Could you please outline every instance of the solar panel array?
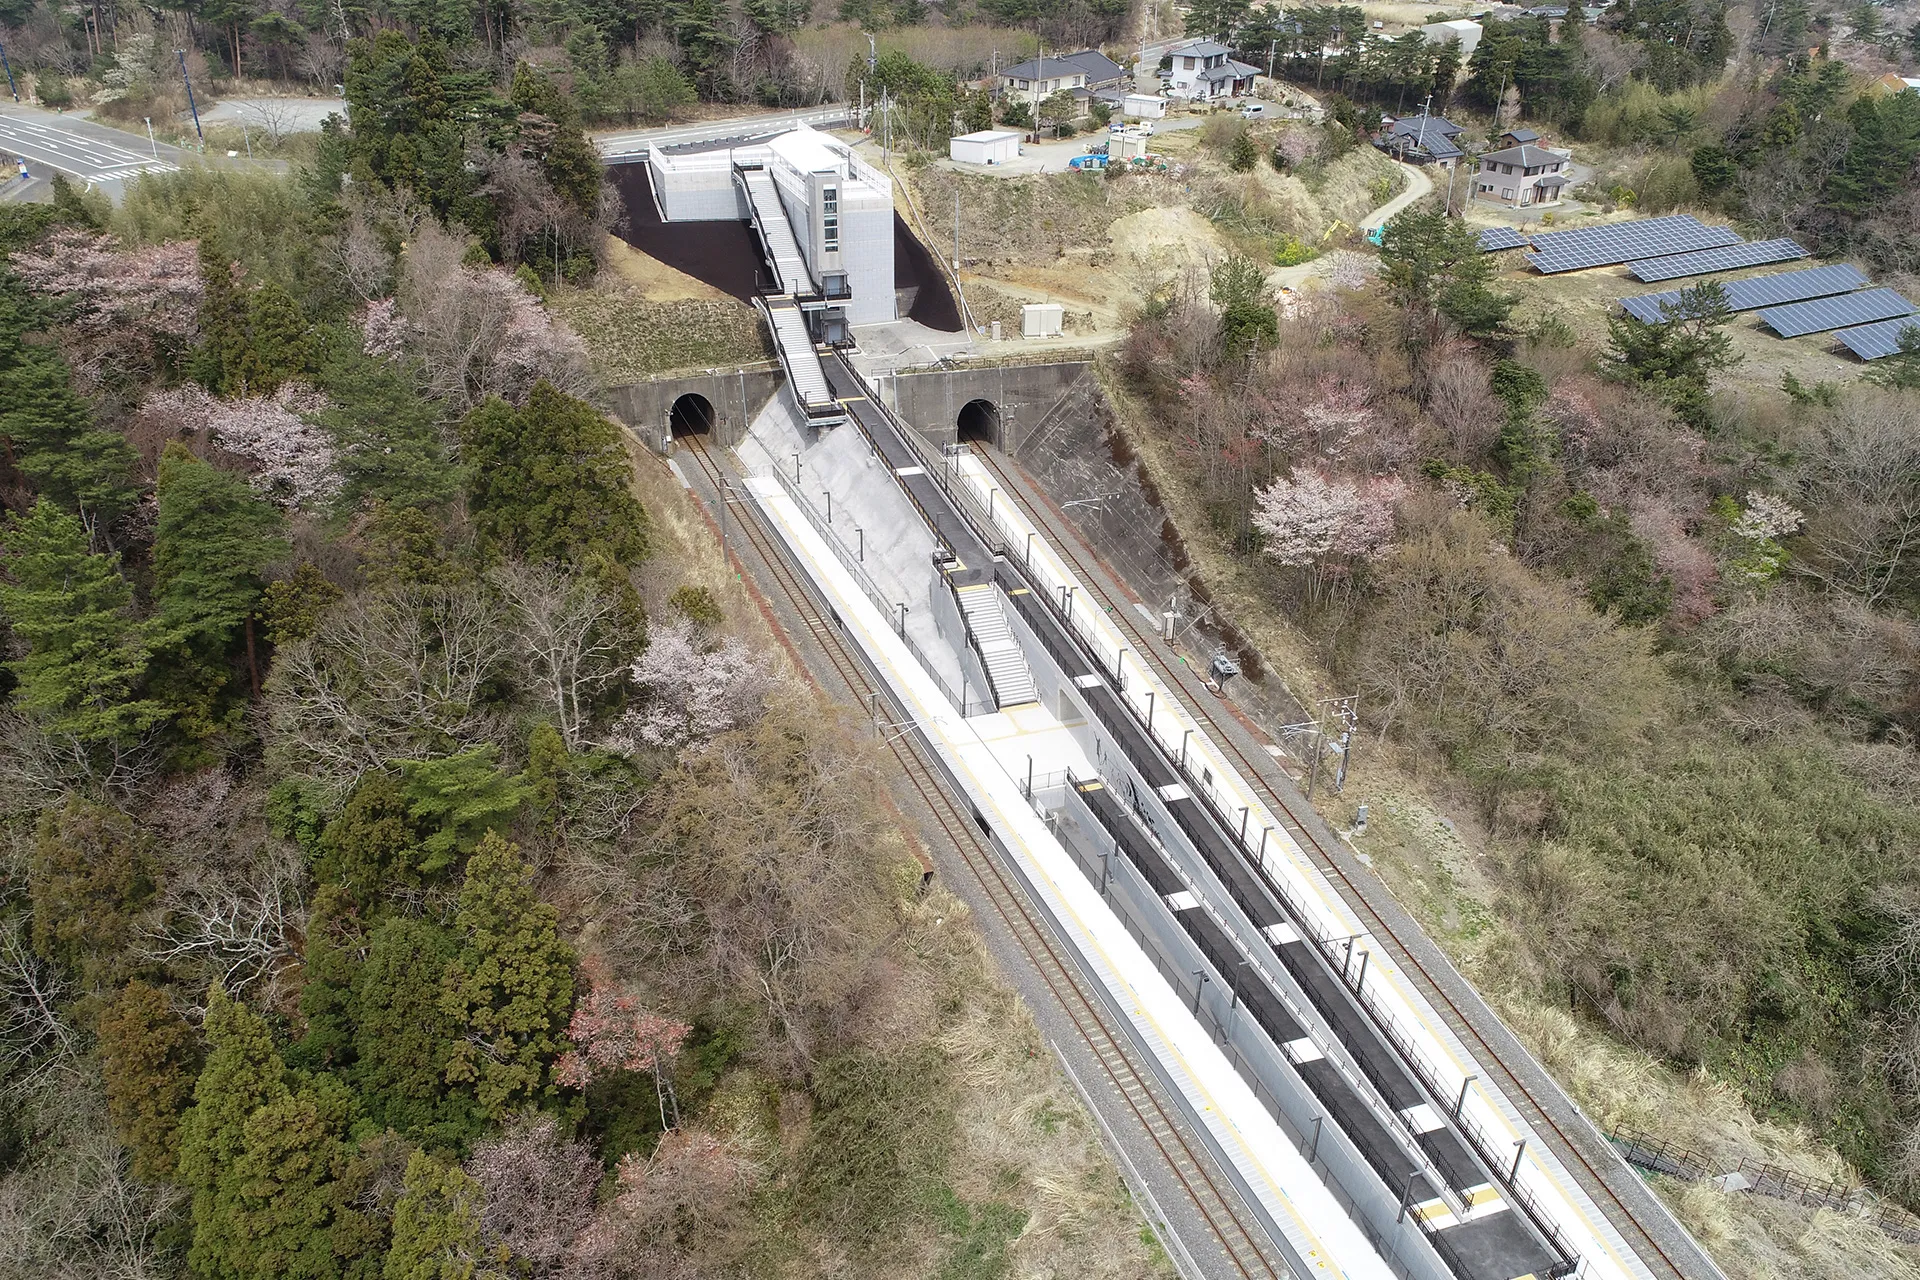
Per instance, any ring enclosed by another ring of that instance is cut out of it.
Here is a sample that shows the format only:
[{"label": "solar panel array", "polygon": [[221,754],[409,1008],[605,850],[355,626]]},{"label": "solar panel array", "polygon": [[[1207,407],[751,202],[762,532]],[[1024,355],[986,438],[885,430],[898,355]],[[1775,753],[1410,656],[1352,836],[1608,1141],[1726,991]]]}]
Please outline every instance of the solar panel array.
[{"label": "solar panel array", "polygon": [[1916,308],[1892,289],[1879,288],[1832,297],[1769,308],[1760,312],[1761,321],[1781,336],[1790,338],[1823,331],[1872,323],[1912,314]]},{"label": "solar panel array", "polygon": [[1642,282],[1653,283],[1689,276],[1762,265],[1808,257],[1808,251],[1790,238],[1730,245],[1629,263],[1629,271]]},{"label": "solar panel array", "polygon": [[1493,252],[1528,247],[1529,240],[1512,227],[1496,226],[1483,229],[1479,234],[1478,241],[1481,252]]},{"label": "solar panel array", "polygon": [[1687,215],[1672,215],[1667,217],[1533,235],[1534,252],[1526,260],[1544,275],[1741,243],[1741,237],[1730,229],[1708,226]]},{"label": "solar panel array", "polygon": [[1907,316],[1868,325],[1842,329],[1834,336],[1864,361],[1894,355],[1899,352],[1902,333],[1908,330],[1920,331],[1920,317]]},{"label": "solar panel array", "polygon": [[[1871,283],[1866,277],[1850,265],[1833,264],[1794,271],[1771,274],[1722,284],[1729,310],[1739,312],[1846,293]],[[1622,299],[1622,308],[1646,323],[1664,323],[1663,308],[1679,306],[1685,290],[1677,289]]]}]

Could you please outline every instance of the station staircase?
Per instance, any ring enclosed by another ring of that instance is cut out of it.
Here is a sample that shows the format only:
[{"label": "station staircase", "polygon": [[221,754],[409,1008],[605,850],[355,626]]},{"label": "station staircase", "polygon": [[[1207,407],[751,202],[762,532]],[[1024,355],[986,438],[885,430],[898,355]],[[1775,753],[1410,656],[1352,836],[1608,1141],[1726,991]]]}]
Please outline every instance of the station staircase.
[{"label": "station staircase", "polygon": [[1009,626],[996,589],[990,582],[954,587],[954,595],[971,645],[979,655],[997,707],[1002,709],[1036,701],[1038,696],[1031,669]]},{"label": "station staircase", "polygon": [[771,175],[765,168],[736,167],[735,175],[748,199],[752,223],[773,272],[775,287],[755,299],[769,326],[780,362],[808,425],[822,427],[845,421],[845,409],[832,394],[800,301],[818,294]]}]

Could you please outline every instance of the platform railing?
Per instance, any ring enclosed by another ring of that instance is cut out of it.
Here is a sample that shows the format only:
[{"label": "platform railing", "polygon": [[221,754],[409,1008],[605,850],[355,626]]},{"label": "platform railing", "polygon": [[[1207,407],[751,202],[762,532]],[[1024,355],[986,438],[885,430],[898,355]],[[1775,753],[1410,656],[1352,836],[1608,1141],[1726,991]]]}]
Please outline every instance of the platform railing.
[{"label": "platform railing", "polygon": [[[1133,720],[1163,752],[1191,793],[1203,802],[1297,927],[1376,1031],[1407,1067],[1435,1110],[1471,1151],[1490,1182],[1519,1210],[1558,1260],[1549,1275],[1568,1275],[1578,1268],[1580,1256],[1518,1176],[1518,1160],[1497,1151],[1485,1130],[1464,1111],[1394,1015],[1366,988],[1364,966],[1356,974],[1351,957],[1340,950],[1349,938],[1331,938],[1299,895],[1267,866],[1264,846],[1271,829],[1262,826],[1258,846],[1250,844],[1244,818],[1237,829],[1212,775],[1191,763],[1182,743],[1163,737],[1157,724],[1124,690],[1119,700]],[[957,447],[934,462],[941,487],[986,544],[1078,642],[1100,670],[1122,677],[1125,648],[1114,646],[1074,611],[1074,583],[1047,583],[1031,560],[1031,540],[1013,521],[1011,508],[1003,522],[991,492],[984,503],[959,468]],[[1462,1194],[1471,1189],[1455,1184]]]},{"label": "platform railing", "polygon": [[750,475],[775,479],[875,607],[886,617],[898,637],[929,679],[933,681],[949,704],[962,716],[969,718],[998,710],[991,703],[970,699],[955,690],[905,628],[902,602],[889,601],[856,557],[805,498],[793,480],[777,467],[752,468]]}]

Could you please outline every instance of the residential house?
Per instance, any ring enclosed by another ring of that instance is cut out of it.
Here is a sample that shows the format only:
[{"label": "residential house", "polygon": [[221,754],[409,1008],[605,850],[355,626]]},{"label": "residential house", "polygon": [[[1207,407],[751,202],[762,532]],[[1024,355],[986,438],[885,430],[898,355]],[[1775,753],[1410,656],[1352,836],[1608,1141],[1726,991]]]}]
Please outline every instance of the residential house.
[{"label": "residential house", "polygon": [[1388,119],[1374,143],[1377,147],[1404,162],[1418,164],[1452,164],[1466,154],[1457,141],[1465,129],[1443,118],[1424,113],[1419,115]]},{"label": "residential house", "polygon": [[1024,99],[1036,96],[1043,98],[1063,89],[1084,100],[1093,91],[1117,87],[1128,75],[1124,67],[1095,50],[1085,49],[1069,54],[1048,54],[1005,68],[999,72],[999,85],[1004,94]]},{"label": "residential house", "polygon": [[1908,91],[1920,92],[1920,77],[1905,77],[1895,73],[1885,73],[1869,83],[1866,91],[1871,96],[1878,97]]},{"label": "residential house", "polygon": [[1514,208],[1558,204],[1564,188],[1570,181],[1570,159],[1527,142],[1480,155],[1474,194],[1475,198],[1504,204]]},{"label": "residential house", "polygon": [[1540,142],[1540,134],[1536,131],[1521,127],[1514,127],[1500,135],[1498,141],[1501,147],[1511,147]]},{"label": "residential house", "polygon": [[1170,95],[1196,101],[1206,101],[1240,96],[1251,92],[1260,69],[1233,59],[1229,47],[1216,41],[1199,40],[1173,49],[1169,55],[1171,68],[1166,77]]}]

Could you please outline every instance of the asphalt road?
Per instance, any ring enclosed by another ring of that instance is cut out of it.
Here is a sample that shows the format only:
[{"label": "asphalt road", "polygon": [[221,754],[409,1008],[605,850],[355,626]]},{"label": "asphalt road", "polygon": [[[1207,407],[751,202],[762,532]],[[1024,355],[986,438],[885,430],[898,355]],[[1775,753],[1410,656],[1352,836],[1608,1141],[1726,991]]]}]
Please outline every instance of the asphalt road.
[{"label": "asphalt road", "polygon": [[[175,171],[180,168],[186,154],[165,144],[151,145],[145,138],[91,122],[10,103],[0,110],[0,153],[27,161],[29,172],[38,178],[53,170],[101,190],[117,200],[125,181],[142,173]],[[18,165],[12,165],[12,185],[18,184]]]}]

